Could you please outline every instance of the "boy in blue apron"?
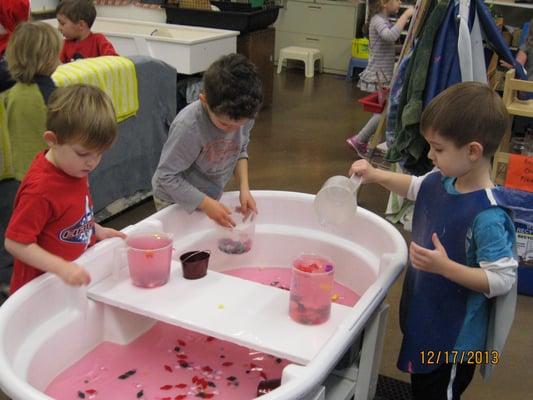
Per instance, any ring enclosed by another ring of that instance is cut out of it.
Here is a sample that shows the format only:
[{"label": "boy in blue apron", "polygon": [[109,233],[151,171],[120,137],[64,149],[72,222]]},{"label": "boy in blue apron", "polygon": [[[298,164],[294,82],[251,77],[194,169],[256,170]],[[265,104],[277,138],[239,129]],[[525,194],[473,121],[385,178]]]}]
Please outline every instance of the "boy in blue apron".
[{"label": "boy in blue apron", "polygon": [[398,368],[411,374],[411,385],[414,399],[449,400],[459,398],[471,381],[477,364],[481,367],[482,374],[487,378],[491,367],[499,363],[502,349],[513,320],[516,300],[516,275],[517,261],[514,254],[515,228],[510,215],[499,203],[495,187],[490,178],[491,159],[508,127],[509,119],[505,106],[499,96],[486,85],[475,82],[465,82],[452,86],[433,99],[422,114],[420,129],[430,146],[429,157],[437,168],[420,178],[376,169],[363,159],[352,164],[350,174],[361,176],[366,183],[375,182],[390,190],[415,201],[410,259],[405,278],[400,307],[400,326],[404,336],[398,362]]}]

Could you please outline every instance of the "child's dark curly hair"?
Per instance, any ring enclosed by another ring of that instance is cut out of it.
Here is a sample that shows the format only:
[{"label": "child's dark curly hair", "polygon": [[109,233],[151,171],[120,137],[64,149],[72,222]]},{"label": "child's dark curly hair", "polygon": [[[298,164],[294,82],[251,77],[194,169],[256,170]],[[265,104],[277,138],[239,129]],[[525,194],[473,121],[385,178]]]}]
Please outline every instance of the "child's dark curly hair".
[{"label": "child's dark curly hair", "polygon": [[244,118],[255,118],[261,106],[263,98],[262,91],[262,83],[258,75],[256,67],[243,55],[235,54],[230,54],[221,57],[212,64],[204,74],[202,84],[202,91],[210,109],[215,115],[226,116],[234,120],[238,120]]}]

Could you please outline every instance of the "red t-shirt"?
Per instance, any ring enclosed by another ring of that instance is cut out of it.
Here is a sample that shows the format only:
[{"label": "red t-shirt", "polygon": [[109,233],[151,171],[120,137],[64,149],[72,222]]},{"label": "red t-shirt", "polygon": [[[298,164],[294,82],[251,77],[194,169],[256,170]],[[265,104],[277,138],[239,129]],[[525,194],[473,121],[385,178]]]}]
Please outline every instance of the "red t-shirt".
[{"label": "red t-shirt", "polygon": [[90,33],[88,37],[80,41],[78,40],[65,40],[60,56],[61,63],[67,63],[79,59],[110,55],[118,55],[113,46],[103,34],[99,33]]},{"label": "red t-shirt", "polygon": [[[13,213],[5,233],[5,237],[17,242],[25,244],[35,243],[49,252],[70,261],[77,259],[87,248],[95,242],[95,235],[92,199],[89,192],[88,179],[71,177],[50,163],[45,157],[46,150],[37,154],[21,184],[16,196]],[[20,287],[44,272],[15,258],[13,272],[10,285],[10,292],[14,293]]]},{"label": "red t-shirt", "polygon": [[4,53],[11,35],[19,23],[28,20],[30,8],[30,4],[29,0],[1,0],[0,15],[0,25],[2,25],[5,31],[5,33],[0,34],[0,57]]}]

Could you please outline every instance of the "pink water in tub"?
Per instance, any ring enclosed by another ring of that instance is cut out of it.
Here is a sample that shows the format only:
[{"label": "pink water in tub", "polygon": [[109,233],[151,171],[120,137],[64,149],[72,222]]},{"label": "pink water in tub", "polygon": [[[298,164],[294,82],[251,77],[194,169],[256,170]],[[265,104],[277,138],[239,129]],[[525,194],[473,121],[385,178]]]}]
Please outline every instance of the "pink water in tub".
[{"label": "pink water in tub", "polygon": [[[140,399],[163,400],[202,399],[246,400],[256,397],[258,384],[262,381],[281,378],[282,371],[289,361],[162,322],[158,322],[148,331],[127,345],[120,345],[108,342],[103,342],[77,362],[57,376],[46,389],[45,393],[55,399]],[[253,267],[227,270],[227,274],[288,290],[290,282],[291,269]],[[358,301],[358,295],[335,282],[332,300],[351,307]]]},{"label": "pink water in tub", "polygon": [[[224,273],[245,279],[272,286],[287,290],[290,290],[291,268],[275,267],[244,267],[222,271]],[[334,281],[331,299],[334,302],[351,307],[356,304],[360,297],[359,295],[350,289]]]}]

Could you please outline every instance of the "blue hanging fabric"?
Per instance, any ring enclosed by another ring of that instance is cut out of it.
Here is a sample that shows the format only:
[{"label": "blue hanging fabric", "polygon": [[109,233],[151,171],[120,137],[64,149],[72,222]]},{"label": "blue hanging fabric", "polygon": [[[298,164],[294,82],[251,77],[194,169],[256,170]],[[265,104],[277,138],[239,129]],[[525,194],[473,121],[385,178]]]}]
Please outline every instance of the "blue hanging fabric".
[{"label": "blue hanging fabric", "polygon": [[458,29],[456,18],[457,11],[453,1],[451,1],[448,7],[446,15],[439,31],[433,47],[432,57],[424,94],[424,108],[437,95],[448,87],[461,82],[461,76],[457,53]]},{"label": "blue hanging fabric", "polygon": [[[424,101],[424,107],[437,95],[448,87],[463,81],[457,51],[457,44],[459,36],[459,29],[456,17],[458,13],[458,5],[451,1],[447,14],[436,39],[432,56],[432,60],[425,92]],[[485,3],[481,0],[472,0],[470,5],[471,9],[468,20],[468,26],[471,31],[473,27],[475,18],[477,14],[482,32],[485,36],[487,42],[503,60],[514,66],[517,72],[516,76],[520,79],[527,79],[520,65],[517,63],[507,45],[504,41],[501,32],[496,25]]]},{"label": "blue hanging fabric", "polygon": [[488,42],[493,48],[496,53],[506,62],[512,65],[516,71],[516,75],[519,79],[528,80],[520,64],[517,63],[512,54],[508,46],[504,40],[501,32],[496,25],[492,16],[486,4],[481,0],[471,0],[475,3],[477,12],[479,17],[482,29]]}]

